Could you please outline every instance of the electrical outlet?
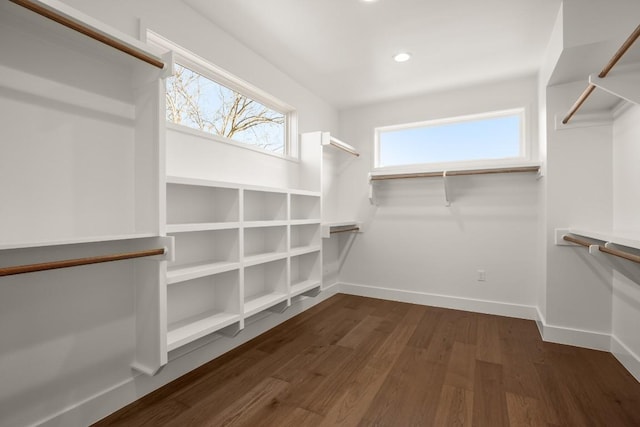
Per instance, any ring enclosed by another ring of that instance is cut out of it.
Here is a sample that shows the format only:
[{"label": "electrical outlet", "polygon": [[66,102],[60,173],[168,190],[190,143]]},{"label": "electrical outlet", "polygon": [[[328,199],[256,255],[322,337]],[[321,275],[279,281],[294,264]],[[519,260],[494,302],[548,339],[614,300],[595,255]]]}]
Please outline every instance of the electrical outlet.
[{"label": "electrical outlet", "polygon": [[477,281],[481,281],[482,282],[486,281],[486,274],[485,270],[481,269],[480,269],[478,270],[477,271]]}]

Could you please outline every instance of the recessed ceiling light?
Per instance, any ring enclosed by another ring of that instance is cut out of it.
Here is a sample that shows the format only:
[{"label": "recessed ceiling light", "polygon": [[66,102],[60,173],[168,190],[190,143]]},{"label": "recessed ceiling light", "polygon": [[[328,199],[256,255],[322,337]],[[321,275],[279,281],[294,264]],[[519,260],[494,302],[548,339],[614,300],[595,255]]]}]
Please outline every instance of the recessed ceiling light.
[{"label": "recessed ceiling light", "polygon": [[393,58],[396,62],[400,62],[399,63],[408,61],[411,57],[411,54],[406,52],[402,52],[395,54]]},{"label": "recessed ceiling light", "polygon": [[360,0],[361,2],[365,2],[370,3],[377,1],[378,0]]}]

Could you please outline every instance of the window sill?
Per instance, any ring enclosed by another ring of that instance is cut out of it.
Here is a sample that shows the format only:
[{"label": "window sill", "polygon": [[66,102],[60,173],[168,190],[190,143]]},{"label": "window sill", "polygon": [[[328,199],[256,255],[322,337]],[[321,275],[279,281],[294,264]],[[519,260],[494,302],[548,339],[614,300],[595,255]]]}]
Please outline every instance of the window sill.
[{"label": "window sill", "polygon": [[194,129],[186,126],[169,122],[166,122],[166,129],[175,132],[189,135],[230,146],[235,148],[247,150],[266,155],[293,162],[299,162],[298,158],[291,156],[272,152],[240,142],[233,141],[223,137],[205,132],[198,129]]}]

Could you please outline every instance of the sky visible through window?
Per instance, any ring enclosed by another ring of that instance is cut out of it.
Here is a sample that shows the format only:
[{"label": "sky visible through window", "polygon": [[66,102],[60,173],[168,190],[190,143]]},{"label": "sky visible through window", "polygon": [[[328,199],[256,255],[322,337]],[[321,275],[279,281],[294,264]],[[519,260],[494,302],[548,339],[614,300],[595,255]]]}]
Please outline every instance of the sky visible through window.
[{"label": "sky visible through window", "polygon": [[284,154],[285,142],[286,116],[250,98],[228,88],[179,64],[175,64],[175,74],[167,80],[167,121],[182,125],[262,148],[268,151]]},{"label": "sky visible through window", "polygon": [[505,116],[481,119],[392,130],[380,129],[379,134],[379,167],[383,167],[429,163],[440,163],[489,159],[515,158],[521,156],[521,116],[517,114]]}]

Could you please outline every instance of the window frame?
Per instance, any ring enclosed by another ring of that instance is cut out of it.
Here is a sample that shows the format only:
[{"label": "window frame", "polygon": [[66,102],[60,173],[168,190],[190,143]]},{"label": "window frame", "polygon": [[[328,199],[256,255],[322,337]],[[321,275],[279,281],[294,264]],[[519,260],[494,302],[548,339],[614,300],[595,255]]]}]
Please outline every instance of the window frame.
[{"label": "window frame", "polygon": [[282,153],[264,149],[256,145],[247,143],[166,120],[168,127],[183,132],[202,136],[215,141],[273,156],[289,160],[298,160],[298,114],[295,108],[255,86],[206,60],[198,55],[180,46],[152,31],[146,29],[146,42],[161,49],[173,51],[172,71],[175,63],[185,67],[198,74],[212,81],[240,94],[258,102],[267,107],[285,116],[284,143],[284,148]]},{"label": "window frame", "polygon": [[[430,172],[434,171],[474,169],[498,167],[510,167],[532,164],[532,151],[528,136],[528,110],[525,106],[508,109],[443,118],[377,127],[374,130],[374,144],[373,171],[406,173],[415,172]],[[518,115],[520,119],[519,151],[521,156],[506,158],[489,158],[470,160],[462,160],[446,162],[437,162],[417,163],[402,165],[380,166],[380,135],[384,132],[459,123]]]}]

